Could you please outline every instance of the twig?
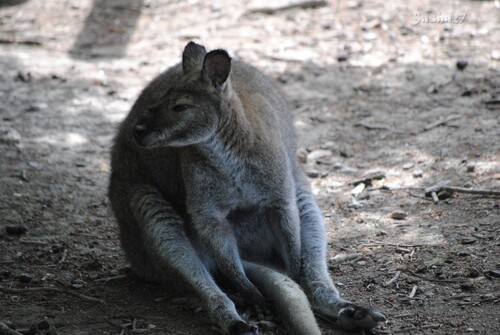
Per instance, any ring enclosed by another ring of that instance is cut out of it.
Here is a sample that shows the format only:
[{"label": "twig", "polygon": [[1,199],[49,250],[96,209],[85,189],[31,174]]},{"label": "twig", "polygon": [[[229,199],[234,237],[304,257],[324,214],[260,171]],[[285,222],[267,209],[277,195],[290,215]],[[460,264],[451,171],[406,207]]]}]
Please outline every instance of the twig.
[{"label": "twig", "polygon": [[397,280],[400,275],[401,272],[399,271],[397,271],[393,277],[387,282],[382,286],[388,286],[390,285]]},{"label": "twig", "polygon": [[10,328],[4,323],[0,321],[0,335],[23,335],[23,334],[17,331]]},{"label": "twig", "polygon": [[357,253],[352,253],[354,254],[339,254],[330,259],[331,262],[338,263],[342,263],[344,262],[356,260],[361,257],[361,254]]},{"label": "twig", "polygon": [[121,330],[121,334],[132,334],[129,331],[129,330],[122,326],[115,323],[108,319],[106,319],[106,322],[112,326],[120,330]]},{"label": "twig", "polygon": [[456,187],[450,187],[444,186],[446,187],[442,187],[442,191],[454,192],[461,193],[472,194],[476,194],[490,196],[500,197],[500,191],[489,190],[479,189],[471,189]]},{"label": "twig", "polygon": [[427,198],[426,197],[417,195],[412,193],[413,192],[407,191],[408,194],[413,197],[429,201],[431,200]]},{"label": "twig", "polygon": [[380,246],[386,246],[395,247],[410,248],[421,247],[425,247],[425,245],[421,244],[399,244],[388,243],[378,242],[375,242],[371,243],[361,244],[361,247]]},{"label": "twig", "polygon": [[87,301],[100,303],[105,304],[104,300],[91,297],[84,295],[71,291],[59,288],[53,287],[35,287],[19,289],[6,288],[0,287],[0,292],[11,294],[23,293],[36,292],[48,292],[61,293],[71,295]]},{"label": "twig", "polygon": [[24,239],[20,239],[19,242],[23,244],[27,244],[40,245],[46,245],[49,243],[45,241],[35,240]]},{"label": "twig", "polygon": [[467,280],[466,278],[462,278],[446,279],[436,279],[423,276],[417,274],[410,270],[406,270],[406,272],[407,272],[411,275],[425,280],[435,282],[452,283],[456,283],[463,282]]},{"label": "twig", "polygon": [[38,46],[43,44],[39,41],[35,39],[29,40],[31,39],[16,39],[15,37],[5,36],[0,36],[0,44],[9,44],[28,45],[36,45]]},{"label": "twig", "polygon": [[447,301],[448,300],[457,300],[465,298],[468,298],[472,296],[471,294],[459,294],[457,295],[443,298],[443,300]]},{"label": "twig", "polygon": [[447,123],[456,119],[458,119],[462,116],[458,115],[450,115],[445,119],[437,121],[425,127],[424,128],[422,132],[425,132],[430,130],[436,127],[447,124]]},{"label": "twig", "polygon": [[67,249],[64,249],[63,254],[59,262],[60,263],[66,262],[65,261],[67,257],[68,251]]},{"label": "twig", "polygon": [[301,9],[309,8],[313,8],[327,5],[327,2],[323,0],[304,0],[300,1],[290,1],[283,5],[274,6],[270,5],[261,7],[251,8],[248,11],[248,13],[257,13],[272,14],[281,11],[297,8],[303,8]]},{"label": "twig", "polygon": [[384,124],[370,124],[362,122],[361,122],[354,124],[355,127],[359,127],[359,126],[363,127],[368,130],[390,130],[392,129],[388,126]]},{"label": "twig", "polygon": [[417,285],[414,285],[408,297],[411,299],[414,298],[415,295],[418,287]]},{"label": "twig", "polygon": [[123,279],[129,277],[126,275],[118,275],[116,276],[101,278],[95,280],[96,282],[100,282],[102,281],[106,283],[113,280],[118,280]]}]

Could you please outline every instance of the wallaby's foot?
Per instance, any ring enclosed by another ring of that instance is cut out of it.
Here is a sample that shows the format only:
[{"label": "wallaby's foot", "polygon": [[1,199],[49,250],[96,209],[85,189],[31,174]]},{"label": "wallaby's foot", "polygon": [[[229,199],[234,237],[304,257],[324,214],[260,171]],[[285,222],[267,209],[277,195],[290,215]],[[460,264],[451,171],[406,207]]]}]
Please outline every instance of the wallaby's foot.
[{"label": "wallaby's foot", "polygon": [[245,323],[247,322],[241,321],[235,321],[230,327],[229,331],[229,335],[258,335],[258,329],[256,326]]},{"label": "wallaby's foot", "polygon": [[358,306],[348,301],[345,301],[337,301],[321,308],[314,308],[315,312],[339,325],[342,328],[348,331],[355,331],[366,330],[374,328],[379,324],[377,323],[386,321],[386,317],[381,313],[373,309],[369,309]]}]

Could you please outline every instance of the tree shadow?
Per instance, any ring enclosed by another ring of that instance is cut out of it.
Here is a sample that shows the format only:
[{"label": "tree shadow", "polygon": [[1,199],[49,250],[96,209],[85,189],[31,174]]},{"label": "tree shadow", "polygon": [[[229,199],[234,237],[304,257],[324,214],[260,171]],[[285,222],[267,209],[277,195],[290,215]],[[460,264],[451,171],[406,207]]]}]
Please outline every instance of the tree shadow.
[{"label": "tree shadow", "polygon": [[72,58],[84,60],[95,58],[122,58],[125,54],[127,45],[133,32],[141,12],[143,0],[94,0],[92,9],[85,21],[84,26],[78,35],[74,44],[70,50],[69,53]]}]

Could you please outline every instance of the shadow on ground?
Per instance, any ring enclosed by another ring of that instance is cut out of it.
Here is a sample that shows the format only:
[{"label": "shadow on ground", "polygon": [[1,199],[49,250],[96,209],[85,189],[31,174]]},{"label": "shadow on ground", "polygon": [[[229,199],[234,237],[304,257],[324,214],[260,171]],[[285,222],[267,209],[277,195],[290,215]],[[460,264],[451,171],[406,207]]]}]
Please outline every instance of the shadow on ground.
[{"label": "shadow on ground", "polygon": [[77,36],[74,44],[69,52],[70,56],[76,59],[88,60],[94,58],[120,58],[124,56],[131,36],[133,33],[138,19],[141,14],[143,0],[94,0],[91,10],[85,21],[83,28]]}]

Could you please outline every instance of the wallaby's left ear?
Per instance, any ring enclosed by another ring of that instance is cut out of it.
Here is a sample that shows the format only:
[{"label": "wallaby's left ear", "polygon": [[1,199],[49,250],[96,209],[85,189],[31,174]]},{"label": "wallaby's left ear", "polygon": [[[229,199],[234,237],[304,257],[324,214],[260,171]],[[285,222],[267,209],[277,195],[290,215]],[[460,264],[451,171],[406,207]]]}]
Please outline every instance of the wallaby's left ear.
[{"label": "wallaby's left ear", "polygon": [[226,81],[230,73],[231,67],[231,58],[228,53],[224,50],[218,49],[210,52],[205,56],[203,64],[202,73],[202,77],[208,80],[216,87],[222,87]]}]

